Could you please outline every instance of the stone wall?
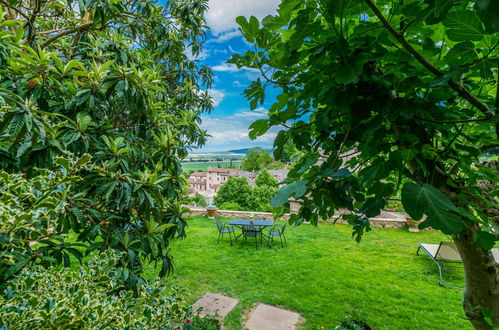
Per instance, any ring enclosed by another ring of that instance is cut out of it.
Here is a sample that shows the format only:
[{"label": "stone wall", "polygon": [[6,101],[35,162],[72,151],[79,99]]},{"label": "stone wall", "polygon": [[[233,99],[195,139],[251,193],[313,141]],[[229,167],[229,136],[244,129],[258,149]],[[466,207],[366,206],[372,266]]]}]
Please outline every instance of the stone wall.
[{"label": "stone wall", "polygon": [[[258,212],[240,211],[220,210],[216,210],[216,217],[224,218],[237,219],[249,219],[250,215],[253,214],[255,219],[260,219],[269,220],[273,219],[273,214],[269,212]],[[373,227],[384,228],[403,228],[407,227],[405,219],[396,218],[380,217],[370,218],[372,228]],[[205,208],[184,205],[191,210],[187,215],[194,216],[208,216],[207,209]],[[280,220],[289,220],[289,214],[285,214]],[[337,223],[347,223],[343,220],[338,220]],[[326,221],[329,222],[333,222],[333,219]]]}]

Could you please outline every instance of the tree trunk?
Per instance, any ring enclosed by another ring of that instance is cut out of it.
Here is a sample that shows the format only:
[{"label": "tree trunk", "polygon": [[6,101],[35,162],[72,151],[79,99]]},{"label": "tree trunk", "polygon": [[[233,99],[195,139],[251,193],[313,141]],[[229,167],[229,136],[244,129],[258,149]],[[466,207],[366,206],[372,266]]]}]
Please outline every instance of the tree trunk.
[{"label": "tree trunk", "polygon": [[465,288],[463,300],[463,307],[466,315],[476,329],[494,329],[486,320],[488,315],[492,315],[492,320],[495,326],[499,326],[499,275],[491,251],[483,249],[476,244],[473,237],[473,233],[479,230],[478,224],[468,227],[458,236],[454,237],[454,241],[460,253],[463,262],[465,273]]}]

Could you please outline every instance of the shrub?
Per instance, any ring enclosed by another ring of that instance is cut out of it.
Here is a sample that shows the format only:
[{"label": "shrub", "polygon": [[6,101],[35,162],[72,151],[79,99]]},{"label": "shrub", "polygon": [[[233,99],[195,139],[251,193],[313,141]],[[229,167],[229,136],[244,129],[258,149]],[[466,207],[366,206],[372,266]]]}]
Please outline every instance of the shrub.
[{"label": "shrub", "polygon": [[251,187],[245,177],[234,177],[230,176],[227,181],[220,187],[214,199],[214,202],[217,207],[220,207],[223,203],[230,202],[234,202],[240,205],[242,210],[246,210],[248,207],[248,201],[250,197],[251,191]]},{"label": "shrub", "polygon": [[159,281],[143,284],[135,295],[132,291],[125,291],[121,281],[116,280],[130,272],[126,269],[113,268],[119,256],[108,252],[95,258],[75,272],[67,268],[59,270],[54,267],[49,269],[35,268],[21,272],[18,277],[8,283],[0,298],[0,328],[15,329],[70,328],[122,328],[127,329],[150,328],[159,328],[164,329],[179,328],[188,320],[192,319],[192,311],[184,302],[182,292],[174,288],[169,289]]},{"label": "shrub", "polygon": [[242,208],[238,203],[234,202],[227,202],[220,204],[219,209],[224,210],[233,210],[238,211],[242,210]]}]

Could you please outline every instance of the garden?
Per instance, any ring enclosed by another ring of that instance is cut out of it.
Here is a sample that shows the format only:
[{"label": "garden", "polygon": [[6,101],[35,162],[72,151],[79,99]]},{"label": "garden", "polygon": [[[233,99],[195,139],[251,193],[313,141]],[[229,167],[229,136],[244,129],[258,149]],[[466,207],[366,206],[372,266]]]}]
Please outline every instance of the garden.
[{"label": "garden", "polygon": [[[499,270],[494,248],[499,240],[499,117],[499,2],[488,0],[395,1],[381,0],[282,0],[269,15],[256,17],[245,12],[230,22],[237,25],[229,34],[219,35],[207,25],[213,0],[54,0],[0,0],[0,328],[171,328],[176,329],[219,328],[216,320],[197,318],[191,304],[205,292],[221,293],[241,300],[224,321],[225,327],[239,329],[248,309],[261,302],[300,313],[304,328],[358,327],[359,323],[379,328],[473,328],[487,330],[499,327]],[[256,148],[243,159],[240,167],[262,172],[253,188],[244,180],[230,179],[221,187],[214,204],[238,209],[272,211],[274,219],[288,218],[289,245],[258,249],[216,241],[216,226],[210,219],[187,216],[183,205],[188,187],[182,164],[192,151],[205,147],[213,136],[205,127],[225,127],[234,139],[266,140],[273,144],[271,156],[266,149]],[[465,276],[448,279],[464,291],[438,287],[436,266],[424,256],[414,255],[420,242],[436,244],[451,240],[455,260],[461,263]],[[230,95],[244,95],[245,109],[228,117],[228,121],[212,120],[222,94],[216,88],[222,74],[239,74],[246,83],[231,78],[223,88],[240,88]],[[380,215],[395,198],[421,232],[373,228],[370,220]],[[270,166],[289,167],[288,177],[276,183],[251,155]],[[208,48],[227,38],[239,37],[240,51],[210,52]],[[237,117],[245,120],[243,131],[234,129]],[[342,225],[328,223],[341,210]],[[222,61],[203,61],[210,55],[225,56]],[[299,207],[289,214],[291,201]]]},{"label": "garden", "polygon": [[[287,245],[274,244],[272,248],[260,247],[256,250],[251,242],[241,246],[240,241],[230,244],[227,236],[217,245],[217,232],[214,220],[203,217],[188,218],[187,239],[174,241],[171,248],[175,258],[175,273],[167,281],[190,291],[189,301],[193,303],[206,292],[213,292],[236,298],[241,301],[224,320],[224,326],[229,329],[241,329],[242,319],[247,311],[257,302],[285,308],[299,313],[304,319],[304,329],[332,329],[346,318],[350,320],[362,320],[376,329],[401,329],[405,328],[432,329],[458,329],[471,328],[463,313],[460,303],[462,291],[448,289],[438,286],[438,269],[424,254],[416,257],[416,250],[421,242],[438,242],[449,239],[444,235],[435,231],[409,232],[405,229],[386,229],[374,228],[360,244],[351,239],[351,229],[346,225],[321,223],[318,227],[305,225],[287,230]],[[451,275],[445,278],[452,283],[459,285],[462,281],[462,275]],[[155,269],[149,268],[146,272],[152,278],[155,273]]]}]

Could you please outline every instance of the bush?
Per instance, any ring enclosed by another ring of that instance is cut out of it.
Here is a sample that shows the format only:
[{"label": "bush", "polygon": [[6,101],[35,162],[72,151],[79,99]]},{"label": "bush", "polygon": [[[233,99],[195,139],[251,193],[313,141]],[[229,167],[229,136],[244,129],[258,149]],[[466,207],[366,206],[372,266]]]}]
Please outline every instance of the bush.
[{"label": "bush", "polygon": [[229,176],[227,181],[220,187],[214,199],[214,202],[217,207],[221,208],[221,205],[228,202],[234,202],[240,205],[242,211],[248,209],[248,201],[250,197],[251,191],[251,187],[245,177],[235,177]]},{"label": "bush", "polygon": [[241,211],[242,209],[242,208],[238,203],[234,202],[227,202],[220,204],[219,209],[224,210],[228,210]]},{"label": "bush", "polygon": [[183,293],[173,287],[169,289],[159,281],[144,284],[136,294],[131,291],[125,291],[119,277],[126,277],[128,270],[114,268],[118,257],[108,252],[103,256],[95,258],[77,272],[66,269],[59,270],[54,267],[47,270],[40,268],[25,270],[15,279],[9,282],[0,298],[0,328],[14,329],[77,328],[121,328],[128,329],[151,328],[179,328],[192,318],[191,308],[186,305],[182,297]]},{"label": "bush", "polygon": [[183,201],[184,204],[190,205],[194,204],[196,206],[207,207],[208,205],[208,204],[205,197],[202,195],[198,193],[195,193],[197,194],[193,197],[186,197]]}]

